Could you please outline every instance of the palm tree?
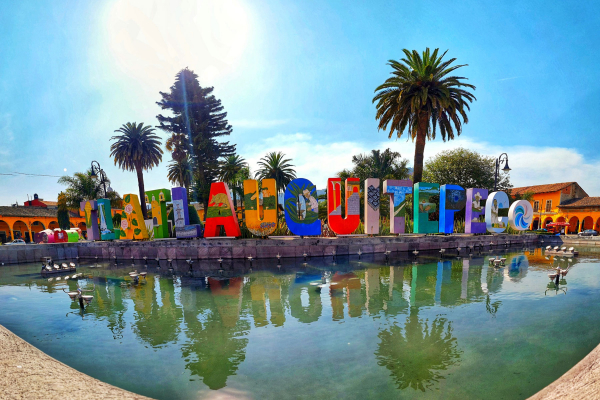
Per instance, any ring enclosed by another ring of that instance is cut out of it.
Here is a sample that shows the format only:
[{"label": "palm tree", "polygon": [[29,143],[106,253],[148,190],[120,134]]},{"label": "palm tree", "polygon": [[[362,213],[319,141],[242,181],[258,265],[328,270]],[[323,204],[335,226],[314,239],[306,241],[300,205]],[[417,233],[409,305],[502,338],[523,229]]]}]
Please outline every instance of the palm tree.
[{"label": "palm tree", "polygon": [[188,191],[192,181],[192,167],[191,162],[189,156],[187,156],[181,160],[173,159],[168,165],[168,171],[167,176],[168,180],[172,183],[183,187]]},{"label": "palm tree", "polygon": [[286,187],[296,176],[294,165],[290,164],[291,159],[284,159],[285,155],[281,152],[270,152],[257,163],[259,167],[254,177],[261,180],[266,179],[275,179],[278,192],[284,192]]},{"label": "palm tree", "polygon": [[[352,161],[354,167],[350,173],[351,175],[359,178],[363,181],[368,178],[377,178],[381,180],[392,179],[409,179],[409,171],[407,165],[409,160],[402,159],[400,153],[392,151],[389,148],[383,151],[377,150],[372,150],[370,154],[360,154],[353,156]],[[346,169],[338,173],[343,176],[349,172]]]},{"label": "palm tree", "polygon": [[246,166],[246,162],[241,156],[237,155],[231,155],[226,157],[224,161],[221,161],[219,166],[220,170],[220,176],[221,181],[226,182],[231,189],[233,193],[234,208],[237,212],[236,188],[238,183],[236,179],[240,171]]},{"label": "palm tree", "polygon": [[[111,200],[111,207],[117,209],[122,208],[121,199],[118,193],[114,191],[109,191],[105,194],[101,183],[98,178],[92,177],[91,169],[82,173],[78,172],[71,176],[62,176],[57,182],[67,186],[64,195],[67,208],[72,209],[80,209],[80,202],[87,200],[92,200],[104,197]],[[110,184],[108,179],[105,183]]]},{"label": "palm tree", "polygon": [[145,201],[145,191],[143,177],[143,171],[148,170],[158,165],[162,160],[162,155],[161,142],[159,136],[155,135],[152,127],[143,125],[143,123],[137,124],[135,122],[125,124],[114,132],[121,132],[121,135],[111,137],[111,140],[117,140],[111,146],[111,155],[114,159],[115,165],[118,165],[121,169],[129,171],[136,171],[137,175],[141,206],[144,219],[147,219],[147,213]]},{"label": "palm tree", "polygon": [[390,126],[389,139],[396,132],[398,139],[408,126],[408,134],[415,142],[414,169],[413,182],[420,182],[422,178],[424,150],[426,141],[435,139],[438,124],[444,141],[454,139],[454,129],[459,136],[462,131],[461,116],[464,123],[469,123],[466,111],[470,110],[469,103],[476,99],[474,95],[464,88],[475,90],[475,86],[462,82],[467,78],[447,75],[464,65],[451,65],[456,59],[442,61],[446,52],[438,57],[438,48],[431,53],[428,47],[421,55],[416,51],[403,50],[406,57],[398,61],[390,60],[389,65],[393,68],[392,77],[376,88],[373,102],[377,102],[377,112],[376,117],[379,121],[378,129],[386,130]]}]

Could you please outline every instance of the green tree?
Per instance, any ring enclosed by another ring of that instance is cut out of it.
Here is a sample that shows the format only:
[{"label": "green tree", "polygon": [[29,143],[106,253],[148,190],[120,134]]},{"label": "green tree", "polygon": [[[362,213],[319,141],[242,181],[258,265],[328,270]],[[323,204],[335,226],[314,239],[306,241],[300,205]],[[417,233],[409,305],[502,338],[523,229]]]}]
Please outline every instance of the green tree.
[{"label": "green tree", "polygon": [[[440,153],[426,162],[423,174],[423,180],[427,182],[439,183],[440,185],[447,184],[453,184],[461,186],[465,189],[472,188],[480,188],[492,190],[494,186],[495,158],[484,156],[475,151],[461,148],[451,150],[447,150]],[[498,190],[502,190],[508,193],[512,187],[508,173],[500,172],[498,186]]]},{"label": "green tree", "polygon": [[144,126],[143,123],[137,124],[135,122],[125,124],[120,128],[114,131],[122,134],[110,138],[116,141],[111,144],[110,151],[115,163],[120,168],[127,171],[135,171],[137,175],[140,201],[144,219],[147,219],[147,212],[145,200],[145,190],[143,176],[143,172],[159,165],[162,160],[161,140],[155,133],[153,128],[149,126]]},{"label": "green tree", "polygon": [[284,158],[285,154],[281,152],[270,152],[258,162],[258,169],[255,175],[255,179],[263,180],[264,179],[275,179],[278,192],[284,192],[287,186],[292,180],[296,178],[296,172],[291,162],[293,160]]},{"label": "green tree", "polygon": [[[108,191],[108,193],[104,194],[103,186],[100,182],[98,178],[92,178],[91,170],[81,173],[74,173],[73,176],[63,176],[59,178],[58,183],[68,186],[64,192],[67,209],[79,209],[81,201],[92,200],[105,197],[111,200],[111,207],[117,209],[122,208],[122,200],[117,192],[113,191]],[[105,183],[109,184],[110,180]]]},{"label": "green tree", "polygon": [[402,158],[400,153],[392,151],[389,148],[383,151],[377,150],[372,150],[370,154],[359,154],[352,157],[352,162],[354,166],[351,171],[343,170],[340,174],[349,172],[351,176],[359,178],[362,182],[368,178],[377,178],[382,181],[388,179],[408,179],[409,175],[408,160]]},{"label": "green tree", "polygon": [[70,224],[69,209],[67,205],[67,201],[65,193],[61,191],[58,195],[58,209],[57,216],[59,227],[64,230],[70,229]]},{"label": "green tree", "polygon": [[252,174],[248,165],[247,164],[236,174],[235,181],[237,183],[236,187],[232,190],[238,195],[243,206],[245,207],[244,199],[243,182],[246,180],[251,179]]},{"label": "green tree", "polygon": [[186,189],[186,193],[189,189],[193,178],[192,170],[192,166],[190,158],[186,155],[183,159],[175,159],[175,156],[172,161],[168,164],[167,177],[170,182]]},{"label": "green tree", "polygon": [[464,65],[451,65],[456,59],[443,61],[446,51],[439,57],[437,48],[431,54],[429,47],[421,55],[416,51],[403,50],[405,57],[399,61],[389,60],[393,76],[376,88],[373,103],[377,102],[376,118],[379,122],[378,128],[386,131],[389,125],[389,139],[396,133],[399,139],[407,128],[409,138],[416,142],[415,147],[413,180],[416,184],[422,180],[424,150],[426,140],[435,140],[438,124],[443,140],[454,140],[454,130],[458,136],[462,131],[462,123],[468,123],[467,110],[471,110],[468,104],[477,98],[465,88],[475,90],[475,86],[462,82],[467,78],[447,75]]},{"label": "green tree", "polygon": [[224,182],[227,183],[233,195],[234,209],[237,210],[237,197],[238,191],[236,189],[240,183],[238,179],[240,171],[246,166],[246,162],[241,156],[237,155],[231,155],[226,157],[224,161],[221,161],[220,166],[220,174],[219,178]]},{"label": "green tree", "polygon": [[160,129],[172,135],[167,141],[167,149],[172,152],[173,158],[177,160],[182,158],[186,155],[190,156],[194,181],[193,187],[195,196],[204,204],[204,209],[208,209],[208,199],[211,183],[215,182],[219,174],[219,160],[235,154],[235,145],[231,145],[227,142],[219,142],[220,137],[231,135],[232,129],[227,120],[227,114],[224,110],[220,100],[213,95],[213,87],[204,88],[200,86],[197,75],[192,71],[186,68],[177,73],[175,82],[170,88],[169,92],[160,92],[162,100],[156,103],[164,110],[168,110],[174,115],[170,117],[159,114],[157,117]]}]

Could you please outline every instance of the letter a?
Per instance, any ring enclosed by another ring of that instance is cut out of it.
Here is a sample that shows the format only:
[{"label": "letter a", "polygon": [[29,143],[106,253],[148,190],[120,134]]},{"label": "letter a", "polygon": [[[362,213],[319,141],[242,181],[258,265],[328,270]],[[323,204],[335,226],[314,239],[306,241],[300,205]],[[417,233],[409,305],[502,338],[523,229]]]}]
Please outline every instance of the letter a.
[{"label": "letter a", "polygon": [[211,184],[204,234],[204,237],[214,237],[219,236],[219,227],[224,226],[226,235],[234,237],[241,236],[241,231],[238,222],[237,215],[234,211],[233,203],[227,183],[217,182]]}]

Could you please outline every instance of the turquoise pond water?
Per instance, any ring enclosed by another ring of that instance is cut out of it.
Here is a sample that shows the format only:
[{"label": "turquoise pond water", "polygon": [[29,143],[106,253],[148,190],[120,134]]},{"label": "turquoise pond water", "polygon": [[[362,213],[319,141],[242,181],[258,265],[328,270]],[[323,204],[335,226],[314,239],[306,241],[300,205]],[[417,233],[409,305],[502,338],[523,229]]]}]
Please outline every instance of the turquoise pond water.
[{"label": "turquoise pond water", "polygon": [[[297,398],[373,398],[519,399],[528,397],[558,378],[600,343],[600,263],[596,256],[584,253],[574,260],[545,258],[539,249],[528,251],[521,249],[505,252],[507,267],[497,270],[487,266],[488,254],[470,256],[420,257],[417,264],[412,258],[356,257],[287,260],[268,262],[257,260],[233,265],[195,261],[192,273],[182,260],[170,272],[165,262],[142,265],[82,265],[77,269],[86,277],[78,280],[48,279],[40,277],[38,264],[0,267],[0,323],[51,356],[87,374],[117,386],[158,399],[216,398],[223,395],[241,398],[266,399]],[[79,286],[93,289],[94,300],[83,312],[61,289],[72,290]],[[548,273],[557,266],[573,266],[559,288],[549,287]],[[148,271],[147,279],[136,286],[127,275],[133,269]]]}]

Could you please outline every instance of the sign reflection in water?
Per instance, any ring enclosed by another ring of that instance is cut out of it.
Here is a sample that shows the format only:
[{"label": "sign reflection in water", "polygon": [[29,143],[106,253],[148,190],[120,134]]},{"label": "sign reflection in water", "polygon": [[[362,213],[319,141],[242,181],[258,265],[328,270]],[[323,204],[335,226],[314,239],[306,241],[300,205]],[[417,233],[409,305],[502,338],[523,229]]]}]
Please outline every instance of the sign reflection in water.
[{"label": "sign reflection in water", "polygon": [[[553,264],[535,252],[528,255],[509,255],[505,269],[489,268],[483,258],[457,258],[417,265],[392,262],[392,266],[375,265],[364,258],[360,264],[355,260],[335,266],[284,267],[273,271],[262,270],[225,278],[214,272],[203,271],[211,277],[189,277],[187,263],[181,263],[182,276],[149,275],[145,284],[123,284],[126,273],[113,267],[90,270],[95,276],[87,281],[95,284],[94,302],[86,311],[86,324],[92,318],[109,328],[116,344],[132,335],[150,351],[171,348],[178,352],[191,379],[199,379],[211,390],[227,387],[229,378],[238,373],[247,356],[252,330],[263,328],[273,329],[270,334],[289,335],[291,330],[304,326],[322,334],[323,324],[327,324],[332,335],[339,334],[340,330],[351,329],[349,322],[360,322],[360,329],[370,329],[369,325],[378,327],[375,336],[377,342],[371,351],[376,363],[387,370],[396,389],[415,391],[434,391],[447,376],[448,369],[459,366],[464,355],[450,311],[469,304],[482,304],[479,313],[499,314],[503,301],[496,297],[505,282],[519,282],[528,276],[530,262]],[[41,292],[55,293],[63,288],[75,289],[77,282],[32,278],[14,278],[21,283],[39,287]],[[138,350],[139,369],[144,372],[145,353]],[[325,278],[327,285],[321,289],[311,283],[320,282]],[[284,368],[306,367],[291,363]],[[310,342],[318,339],[305,337]]]}]

